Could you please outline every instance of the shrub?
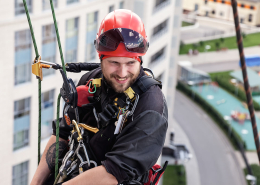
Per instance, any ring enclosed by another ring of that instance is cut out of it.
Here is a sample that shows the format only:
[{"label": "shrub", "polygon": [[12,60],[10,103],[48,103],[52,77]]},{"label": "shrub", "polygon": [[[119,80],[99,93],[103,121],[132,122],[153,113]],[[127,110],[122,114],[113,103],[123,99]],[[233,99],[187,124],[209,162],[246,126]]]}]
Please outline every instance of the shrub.
[{"label": "shrub", "polygon": [[[260,185],[260,166],[257,164],[252,164],[250,165],[252,170],[253,175],[257,178],[257,184],[255,185]],[[245,175],[249,174],[248,173],[246,167],[244,170]],[[248,185],[250,185],[250,183],[251,182],[247,181]]]}]

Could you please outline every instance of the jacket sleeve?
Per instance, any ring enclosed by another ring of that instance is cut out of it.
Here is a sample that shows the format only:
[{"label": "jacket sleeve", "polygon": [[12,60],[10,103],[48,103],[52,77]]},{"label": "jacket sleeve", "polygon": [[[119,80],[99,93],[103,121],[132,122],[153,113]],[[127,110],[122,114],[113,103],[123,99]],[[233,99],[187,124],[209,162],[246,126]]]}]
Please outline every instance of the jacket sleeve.
[{"label": "jacket sleeve", "polygon": [[148,110],[138,115],[135,119],[124,128],[122,132],[118,135],[117,140],[110,152],[106,154],[106,160],[101,162],[105,167],[107,171],[116,177],[119,183],[128,182],[142,175],[146,172],[156,163],[158,158],[161,153],[164,143],[167,129],[168,125],[167,117],[167,113],[160,114],[153,110]]}]

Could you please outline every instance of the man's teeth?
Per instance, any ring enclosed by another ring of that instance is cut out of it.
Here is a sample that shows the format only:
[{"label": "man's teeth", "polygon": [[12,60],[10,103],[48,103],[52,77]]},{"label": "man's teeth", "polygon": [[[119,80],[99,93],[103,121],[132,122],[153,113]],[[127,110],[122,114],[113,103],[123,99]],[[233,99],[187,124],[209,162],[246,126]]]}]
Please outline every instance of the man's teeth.
[{"label": "man's teeth", "polygon": [[121,81],[126,80],[126,78],[117,78],[117,80]]}]

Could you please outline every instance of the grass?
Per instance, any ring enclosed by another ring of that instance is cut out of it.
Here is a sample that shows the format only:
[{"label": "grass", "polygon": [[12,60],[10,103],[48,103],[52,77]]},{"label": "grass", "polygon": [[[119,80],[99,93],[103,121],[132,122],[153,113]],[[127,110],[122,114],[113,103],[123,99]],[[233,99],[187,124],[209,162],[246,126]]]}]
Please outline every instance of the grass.
[{"label": "grass", "polygon": [[[252,164],[250,165],[252,170],[253,175],[257,178],[257,182],[256,185],[260,185],[260,166],[257,164]],[[247,171],[246,167],[244,170],[245,177],[248,173],[247,172]],[[247,181],[248,185],[250,185],[250,183],[251,182]]]},{"label": "grass", "polygon": [[[210,45],[212,47],[207,51],[217,51],[217,48],[216,43],[219,43],[219,48],[225,48],[232,49],[236,49],[237,47],[236,37],[227,37],[229,38],[224,38],[224,40],[218,39],[208,41],[204,41],[201,43],[195,43],[195,45],[197,45],[197,47],[195,46],[194,48],[194,44],[182,44],[180,45],[180,49],[179,54],[187,54],[190,48],[191,49],[195,49],[195,48],[200,52],[205,52],[205,47],[206,45]],[[260,45],[260,33],[256,33],[252,34],[248,34],[243,40],[243,43],[244,47],[248,47]]]},{"label": "grass", "polygon": [[190,26],[194,24],[188,22],[182,21],[182,27]]},{"label": "grass", "polygon": [[182,165],[168,165],[163,176],[163,185],[186,185],[186,176],[185,167]]}]

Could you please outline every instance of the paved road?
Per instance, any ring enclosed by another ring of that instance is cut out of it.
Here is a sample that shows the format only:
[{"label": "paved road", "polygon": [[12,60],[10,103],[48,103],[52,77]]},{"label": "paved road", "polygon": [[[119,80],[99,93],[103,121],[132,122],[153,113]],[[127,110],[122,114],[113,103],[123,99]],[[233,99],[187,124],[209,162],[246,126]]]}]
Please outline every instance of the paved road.
[{"label": "paved road", "polygon": [[194,68],[204,71],[208,73],[215,72],[224,71],[233,70],[237,70],[241,69],[238,63],[238,61],[235,61],[231,62],[224,62],[212,63],[208,63],[196,65],[193,66]]},{"label": "paved road", "polygon": [[176,91],[175,105],[174,110],[174,116],[176,120],[181,127],[187,135],[193,148],[198,162],[201,184],[202,185],[246,185],[244,176],[237,160],[233,149],[227,139],[224,135],[215,124],[200,108],[184,95],[178,91]]}]

